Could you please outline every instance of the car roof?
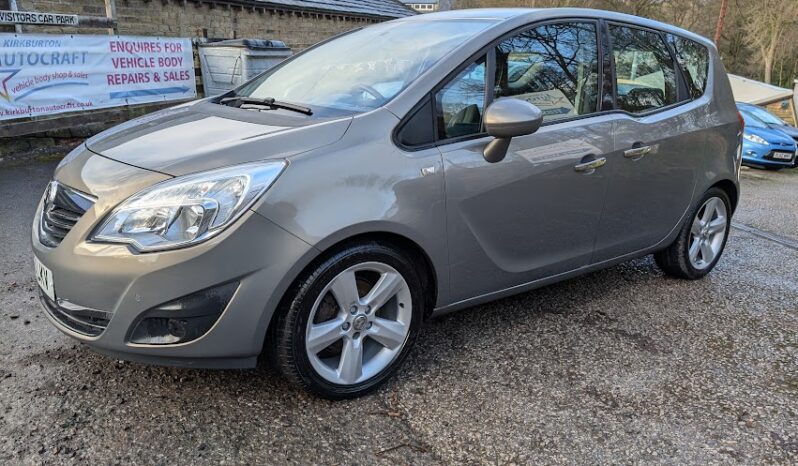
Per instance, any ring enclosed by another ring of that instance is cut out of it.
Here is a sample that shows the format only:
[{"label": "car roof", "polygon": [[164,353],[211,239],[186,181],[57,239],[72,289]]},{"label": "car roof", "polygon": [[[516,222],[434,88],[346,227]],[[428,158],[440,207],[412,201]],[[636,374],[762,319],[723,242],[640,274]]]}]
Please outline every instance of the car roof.
[{"label": "car roof", "polygon": [[680,35],[702,43],[707,46],[714,47],[714,43],[702,36],[675,26],[646,18],[627,14],[603,10],[584,8],[478,8],[476,9],[462,9],[429,13],[402,18],[394,21],[413,22],[459,20],[486,20],[501,23],[509,22],[522,24],[534,21],[572,17],[595,18],[628,23],[660,30]]}]

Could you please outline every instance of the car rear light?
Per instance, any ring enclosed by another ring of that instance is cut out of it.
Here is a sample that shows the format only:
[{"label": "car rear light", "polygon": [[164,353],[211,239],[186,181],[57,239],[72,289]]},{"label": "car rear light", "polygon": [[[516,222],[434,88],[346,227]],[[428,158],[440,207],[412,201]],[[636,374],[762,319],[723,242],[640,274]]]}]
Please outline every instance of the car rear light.
[{"label": "car rear light", "polygon": [[745,126],[745,121],[741,113],[738,111],[737,113],[738,119],[740,126],[740,134],[742,134],[744,130]]}]

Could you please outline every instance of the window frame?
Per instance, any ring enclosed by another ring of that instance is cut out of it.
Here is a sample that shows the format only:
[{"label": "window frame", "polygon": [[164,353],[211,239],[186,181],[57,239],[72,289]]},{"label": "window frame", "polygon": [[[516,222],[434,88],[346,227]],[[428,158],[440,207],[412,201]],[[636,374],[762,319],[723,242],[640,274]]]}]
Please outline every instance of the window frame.
[{"label": "window frame", "polygon": [[[484,55],[486,59],[486,83],[483,113],[493,101],[493,92],[487,92],[495,88],[495,47],[505,40],[526,31],[550,24],[575,23],[590,23],[595,25],[596,31],[598,58],[598,111],[591,113],[545,122],[540,127],[545,127],[569,122],[615,114],[619,114],[635,118],[643,118],[657,113],[664,112],[695,101],[689,93],[687,82],[672,46],[667,39],[668,34],[691,40],[683,35],[619,20],[593,17],[565,16],[542,20],[520,26],[496,38],[471,55],[442,79],[414,105],[413,109],[405,115],[393,131],[392,138],[396,146],[407,152],[414,152],[461,142],[489,137],[483,126],[482,131],[474,134],[445,139],[439,137],[436,121],[437,115],[436,94],[461,72]],[[609,28],[611,24],[645,30],[657,34],[665,44],[672,60],[677,81],[677,101],[672,104],[639,113],[633,113],[620,108],[617,99],[617,79],[612,38]],[[400,143],[397,136],[406,123],[414,116],[428,98],[432,101],[434,136],[432,142],[414,146],[407,146]],[[713,57],[709,53],[707,84],[702,99],[711,89],[712,83]],[[693,41],[704,47],[699,41]]]},{"label": "window frame", "polygon": [[[587,23],[595,25],[598,72],[597,78],[598,90],[598,111],[582,115],[577,115],[552,121],[544,122],[541,127],[593,117],[611,112],[611,110],[601,110],[601,104],[604,98],[604,88],[603,84],[605,63],[602,58],[604,53],[603,34],[601,27],[602,20],[597,18],[573,17],[565,17],[543,20],[521,26],[500,36],[492,41],[467,59],[452,72],[432,88],[427,97],[432,99],[436,119],[437,117],[437,109],[435,99],[437,92],[443,88],[463,70],[483,56],[486,56],[486,84],[484,102],[484,110],[494,101],[492,90],[495,88],[495,67],[496,63],[495,48],[502,42],[519,34],[539,27],[553,24],[574,23]],[[436,124],[434,142],[421,148],[426,148],[431,145],[441,146],[468,140],[483,138],[489,135],[484,130],[484,121],[482,132],[453,138],[440,138]],[[402,148],[406,150],[412,150],[415,148]]]},{"label": "window frame", "polygon": [[[495,77],[491,77],[491,71],[495,66],[495,55],[490,53],[481,52],[470,58],[458,67],[454,72],[449,74],[446,79],[439,83],[428,95],[432,105],[434,130],[433,131],[433,145],[437,146],[440,141],[457,142],[463,140],[473,139],[477,137],[483,137],[487,134],[484,129],[484,113],[491,101],[488,90],[493,84]],[[480,123],[480,132],[461,136],[446,138],[441,138],[437,122],[438,116],[438,107],[437,96],[439,92],[459,76],[460,73],[484,57],[485,59],[485,88],[483,95],[482,121]]]},{"label": "window frame", "polygon": [[[612,77],[613,99],[615,108],[614,113],[618,113],[638,118],[669,110],[693,101],[692,100],[686,84],[686,80],[682,73],[681,66],[678,61],[674,51],[666,36],[666,32],[637,24],[620,21],[610,20],[603,20],[606,27],[605,32],[607,36],[612,73]],[[632,112],[622,109],[618,103],[617,78],[617,70],[614,55],[614,45],[612,35],[609,28],[614,25],[617,26],[646,31],[657,35],[664,44],[672,61],[674,74],[676,81],[676,102],[660,107],[637,113]]]},{"label": "window frame", "polygon": [[[544,26],[555,24],[565,24],[572,23],[593,24],[595,28],[596,38],[596,47],[597,55],[596,59],[597,67],[597,93],[596,111],[580,115],[576,115],[551,121],[544,121],[540,127],[592,117],[602,113],[602,104],[604,97],[603,78],[604,80],[604,50],[602,24],[602,20],[597,18],[569,18],[571,17],[545,20],[525,26],[505,35],[494,43],[490,48],[491,53],[494,57],[493,66],[493,70],[489,72],[491,79],[491,85],[490,89],[495,89],[495,50],[498,45],[505,40],[533,29]],[[485,108],[494,100],[491,95],[487,100]]]},{"label": "window frame", "polygon": [[[710,88],[711,74],[713,67],[713,61],[710,49],[704,44],[698,41],[691,39],[680,34],[669,32],[664,32],[667,43],[673,56],[677,61],[677,66],[681,72],[688,98],[689,101],[694,101],[703,98],[707,93]],[[693,81],[692,76],[688,79],[689,72],[686,67],[681,64],[678,60],[678,55],[675,48],[675,43],[669,40],[669,36],[675,39],[679,39],[690,42],[703,49],[706,53],[706,80],[701,95],[697,97],[693,97],[689,84]]]}]

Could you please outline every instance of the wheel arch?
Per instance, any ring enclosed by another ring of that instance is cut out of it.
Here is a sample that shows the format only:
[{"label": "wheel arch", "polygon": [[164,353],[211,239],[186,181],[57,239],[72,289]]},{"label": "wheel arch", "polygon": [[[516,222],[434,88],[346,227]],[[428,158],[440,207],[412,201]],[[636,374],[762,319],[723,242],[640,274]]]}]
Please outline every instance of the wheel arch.
[{"label": "wheel arch", "polygon": [[728,196],[730,200],[732,213],[735,211],[739,201],[739,189],[737,185],[732,181],[727,179],[723,179],[714,183],[709,189],[716,187],[722,189]]},{"label": "wheel arch", "polygon": [[407,236],[396,232],[378,230],[354,234],[346,237],[326,246],[303,272],[338,251],[352,245],[374,242],[385,244],[412,255],[424,287],[424,295],[426,299],[425,308],[425,318],[429,317],[436,305],[439,292],[439,281],[436,268],[429,255],[420,244]]},{"label": "wheel arch", "polygon": [[297,283],[308,272],[332,255],[345,248],[353,245],[374,242],[385,244],[414,256],[413,263],[418,264],[425,300],[425,320],[431,316],[436,305],[439,294],[440,279],[437,273],[439,269],[429,255],[419,243],[408,236],[397,232],[383,229],[357,232],[342,232],[319,242],[302,261],[304,265],[290,277],[290,281],[283,291],[277,305],[269,317],[263,333],[264,339],[262,347],[268,344],[270,334],[273,329],[273,324],[279,314],[285,307]]}]

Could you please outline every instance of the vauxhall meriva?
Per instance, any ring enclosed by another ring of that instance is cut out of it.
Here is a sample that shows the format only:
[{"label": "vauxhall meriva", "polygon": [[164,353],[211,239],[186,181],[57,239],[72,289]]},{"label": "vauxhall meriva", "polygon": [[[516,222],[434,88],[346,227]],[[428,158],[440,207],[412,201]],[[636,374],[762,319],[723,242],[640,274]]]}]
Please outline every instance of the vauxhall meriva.
[{"label": "vauxhall meriva", "polygon": [[705,276],[721,258],[739,193],[741,125],[724,68],[712,43],[685,30],[632,16],[582,9],[491,9],[428,14],[379,24],[347,33],[302,52],[233,91],[147,115],[93,137],[63,159],[41,201],[32,232],[36,272],[45,311],[55,327],[102,353],[136,361],[208,368],[251,368],[263,352],[291,382],[326,398],[359,396],[378,386],[399,368],[429,316],[503,297],[651,253],[665,273],[690,280]]}]

